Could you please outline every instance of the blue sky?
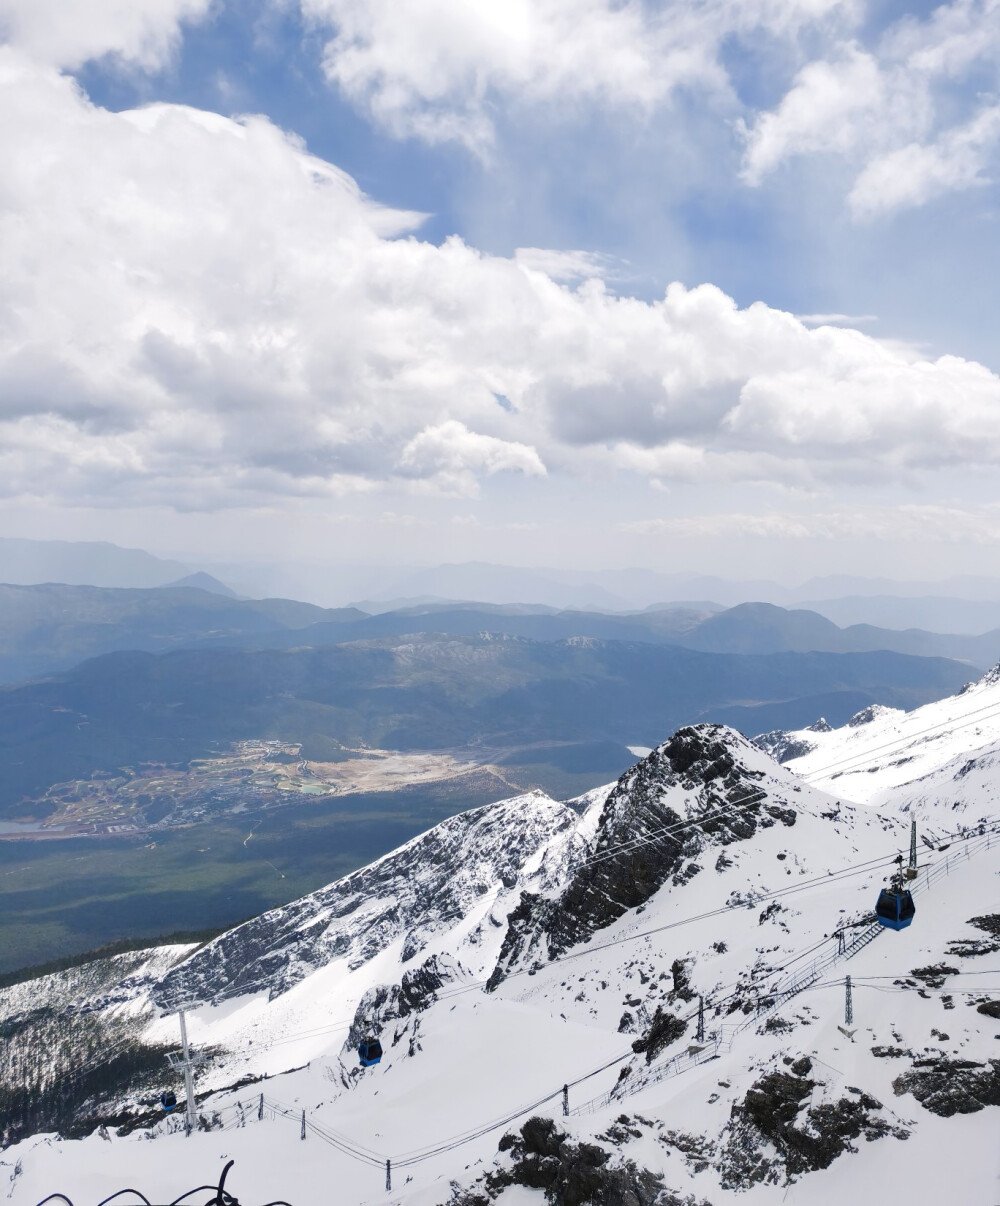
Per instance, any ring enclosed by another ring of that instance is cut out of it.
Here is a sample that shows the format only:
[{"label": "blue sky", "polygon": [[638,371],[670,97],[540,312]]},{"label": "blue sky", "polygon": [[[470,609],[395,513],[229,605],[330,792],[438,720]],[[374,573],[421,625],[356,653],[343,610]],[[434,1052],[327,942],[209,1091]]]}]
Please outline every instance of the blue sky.
[{"label": "blue sky", "polygon": [[[74,74],[95,102],[116,110],[164,100],[227,114],[260,113],[303,138],[311,151],[348,171],[366,192],[386,204],[427,213],[421,236],[437,242],[454,232],[484,250],[507,256],[520,246],[587,248],[619,259],[616,289],[653,298],[672,280],[715,283],[744,305],[756,300],[797,312],[862,316],[884,335],[914,341],[933,353],[956,352],[1000,368],[1000,335],[992,314],[1000,262],[1000,215],[995,188],[981,187],[949,193],[933,202],[871,223],[852,223],[842,204],[850,177],[843,163],[827,160],[789,163],[757,189],[738,180],[743,144],[728,115],[705,114],[696,98],[681,98],[675,110],[640,121],[593,106],[569,121],[562,113],[532,113],[530,122],[498,111],[496,152],[485,161],[452,144],[429,145],[418,138],[392,137],[324,78],[321,61],[328,31],[305,21],[296,6],[254,2],[213,4],[206,19],[186,26],[177,51],[158,71],[136,71],[110,55],[83,65]],[[779,104],[794,64],[760,35],[752,47],[732,40],[721,53],[746,114]],[[893,3],[868,4],[857,31],[871,47],[902,19],[927,19],[937,5]],[[970,72],[955,91],[967,97],[996,84],[995,76]]]},{"label": "blue sky", "polygon": [[940,7],[844,0],[716,0],[706,3],[437,0],[133,0],[0,0],[11,178],[0,230],[8,282],[0,346],[0,449],[7,485],[0,512],[10,534],[114,539],[187,555],[312,556],[318,544],[352,559],[417,562],[482,557],[532,564],[627,564],[789,575],[852,568],[959,572],[976,569],[1000,537],[995,471],[1000,454],[1000,354],[996,318],[1000,255],[1000,11],[992,0],[956,0]]}]

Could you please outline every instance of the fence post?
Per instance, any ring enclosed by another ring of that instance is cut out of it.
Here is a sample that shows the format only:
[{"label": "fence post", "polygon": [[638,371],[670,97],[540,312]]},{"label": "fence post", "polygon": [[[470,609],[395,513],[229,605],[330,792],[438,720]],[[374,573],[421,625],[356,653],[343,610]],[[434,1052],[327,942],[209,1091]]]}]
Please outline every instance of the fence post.
[{"label": "fence post", "polygon": [[391,1160],[387,1158],[386,1163],[386,1176],[385,1187],[387,1192],[391,1192]]},{"label": "fence post", "polygon": [[564,1084],[563,1088],[562,1107],[562,1112],[564,1116],[569,1116],[569,1105],[568,1084]]},{"label": "fence post", "polygon": [[262,1120],[263,1116],[264,1108],[264,1095],[261,1091],[259,1098],[258,1112],[257,1114],[258,1120]]},{"label": "fence post", "polygon": [[301,1115],[301,1120],[300,1139],[305,1141],[306,1135],[306,1112],[303,1108]]}]

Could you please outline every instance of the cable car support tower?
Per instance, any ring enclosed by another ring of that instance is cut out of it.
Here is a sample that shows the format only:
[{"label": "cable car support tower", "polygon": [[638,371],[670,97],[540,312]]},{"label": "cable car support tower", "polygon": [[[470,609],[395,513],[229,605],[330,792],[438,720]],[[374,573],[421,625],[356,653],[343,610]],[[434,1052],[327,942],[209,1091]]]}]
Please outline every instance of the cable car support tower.
[{"label": "cable car support tower", "polygon": [[182,1072],[185,1086],[185,1132],[189,1136],[196,1127],[197,1123],[193,1073],[196,1066],[204,1062],[204,1057],[191,1052],[188,1041],[184,1008],[180,1008],[178,1012],[182,1049],[180,1053],[172,1052],[167,1055],[167,1060],[173,1070]]}]

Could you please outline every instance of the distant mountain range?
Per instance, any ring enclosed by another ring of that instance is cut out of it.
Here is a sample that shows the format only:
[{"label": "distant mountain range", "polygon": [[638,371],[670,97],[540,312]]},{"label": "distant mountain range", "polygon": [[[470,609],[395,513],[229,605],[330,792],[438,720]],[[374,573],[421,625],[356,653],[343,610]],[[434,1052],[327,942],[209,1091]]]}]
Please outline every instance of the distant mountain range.
[{"label": "distant mountain range", "polygon": [[364,614],[353,609],[329,610],[290,600],[238,600],[207,575],[193,575],[201,585],[178,585],[147,589],[118,589],[57,584],[31,586],[0,585],[0,682],[18,681],[66,669],[89,657],[118,650],[134,649],[153,652],[235,636],[245,638],[275,634],[323,621],[362,619]]},{"label": "distant mountain range", "polygon": [[208,571],[218,585],[247,597],[283,595],[327,606],[368,599],[365,611],[397,610],[407,602],[418,603],[476,600],[486,603],[540,605],[552,608],[625,612],[704,599],[721,609],[753,600],[814,610],[839,624],[868,623],[895,629],[918,627],[930,630],[972,634],[1000,627],[1000,577],[960,576],[944,581],[904,581],[848,575],[830,575],[789,586],[766,579],[738,581],[711,575],[632,568],[609,570],[571,570],[548,567],[524,567],[475,562],[418,567],[345,563],[336,559],[314,564],[287,562],[190,564],[103,542],[46,541],[0,538],[0,581],[15,584],[61,583],[115,587],[153,587],[174,584],[206,585],[190,576]]},{"label": "distant mountain range", "polygon": [[5,537],[0,537],[0,582],[16,584],[59,583],[115,587],[153,587],[163,585],[193,572],[193,567],[178,561],[162,559],[142,550],[125,548],[106,542],[45,541]]},{"label": "distant mountain range", "polygon": [[202,583],[141,590],[58,585],[22,586],[0,585],[0,682],[20,681],[70,668],[88,657],[123,650],[159,651],[204,645],[250,649],[320,647],[424,633],[471,637],[486,631],[546,642],[578,637],[668,645],[721,654],[765,654],[783,652],[869,653],[882,650],[924,657],[947,657],[984,670],[1000,660],[1000,629],[977,636],[853,625],[842,629],[814,611],[783,609],[768,603],[746,603],[720,612],[709,603],[671,606],[630,615],[481,604],[427,604],[371,615],[355,608],[325,609],[288,599],[240,600],[211,577],[201,574],[184,581]]},{"label": "distant mountain range", "polygon": [[286,650],[196,649],[160,654],[120,652],[93,659],[71,670],[37,682],[0,688],[0,816],[39,813],[22,802],[39,799],[50,785],[144,763],[175,763],[212,755],[241,739],[272,738],[301,743],[303,757],[321,761],[342,759],[342,747],[366,745],[399,750],[474,749],[486,760],[516,763],[554,761],[561,746],[654,744],[663,732],[693,720],[720,720],[751,734],[774,728],[799,728],[822,715],[837,724],[872,702],[910,708],[956,691],[969,676],[967,668],[950,660],[891,653],[707,653],[673,646],[580,637],[542,642],[515,636],[426,634]]}]

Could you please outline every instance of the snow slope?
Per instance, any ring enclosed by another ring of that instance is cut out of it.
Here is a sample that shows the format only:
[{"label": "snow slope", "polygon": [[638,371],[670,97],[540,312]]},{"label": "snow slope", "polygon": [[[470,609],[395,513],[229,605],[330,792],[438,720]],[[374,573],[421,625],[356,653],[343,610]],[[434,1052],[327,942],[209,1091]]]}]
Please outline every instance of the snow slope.
[{"label": "snow slope", "polygon": [[[960,761],[958,770],[970,755],[1000,746],[1000,666],[965,688],[960,694],[906,712],[877,705],[862,710],[843,727],[834,729],[823,724],[799,731],[768,734],[757,740],[808,782],[856,802],[881,804],[905,797],[913,783]],[[942,797],[947,808],[955,802],[950,794]],[[968,792],[962,799],[962,805],[972,802]],[[893,789],[907,789],[893,796]]]},{"label": "snow slope", "polygon": [[[184,1137],[176,1115],[124,1136],[107,1129],[73,1141],[35,1134],[0,1152],[0,1200],[31,1206],[55,1190],[86,1206],[129,1184],[164,1202],[214,1178],[228,1159],[236,1159],[228,1186],[247,1206],[280,1198],[299,1206],[329,1201],[521,1206],[549,1201],[819,1203],[879,1200],[893,1190],[915,1203],[1000,1201],[1000,1069],[995,1002],[1000,996],[1000,838],[991,793],[996,753],[963,746],[977,703],[1000,707],[1000,686],[985,680],[934,714],[959,716],[952,742],[906,728],[919,781],[905,789],[873,728],[866,745],[849,733],[810,734],[834,755],[867,749],[880,807],[840,799],[841,778],[809,780],[721,725],[680,730],[612,786],[571,807],[535,793],[454,818],[358,873],[195,949],[165,952],[156,970],[80,995],[71,1007],[109,1027],[124,1011],[143,1049],[158,1053],[177,1036],[176,1018],[154,1016],[184,1002],[192,1041],[210,1057],[198,1077],[199,1111],[212,1129]],[[848,960],[837,952],[868,933],[875,895],[909,838],[909,805],[924,792],[916,922],[903,933],[881,932]],[[66,984],[51,977],[0,995],[0,1019],[28,1045],[32,1011],[66,1016]],[[149,1074],[109,1102],[93,1095],[90,1115],[140,1113],[164,1078]],[[361,1071],[351,1045],[367,1030],[378,1030],[386,1055],[378,1066]],[[844,1025],[846,973],[853,977],[854,1021]],[[580,1114],[562,1115],[562,1085]],[[698,998],[705,1000],[704,1039],[698,1036]],[[385,1158],[393,1160],[392,1191],[385,1192]],[[789,983],[807,986],[782,1000]]]}]

